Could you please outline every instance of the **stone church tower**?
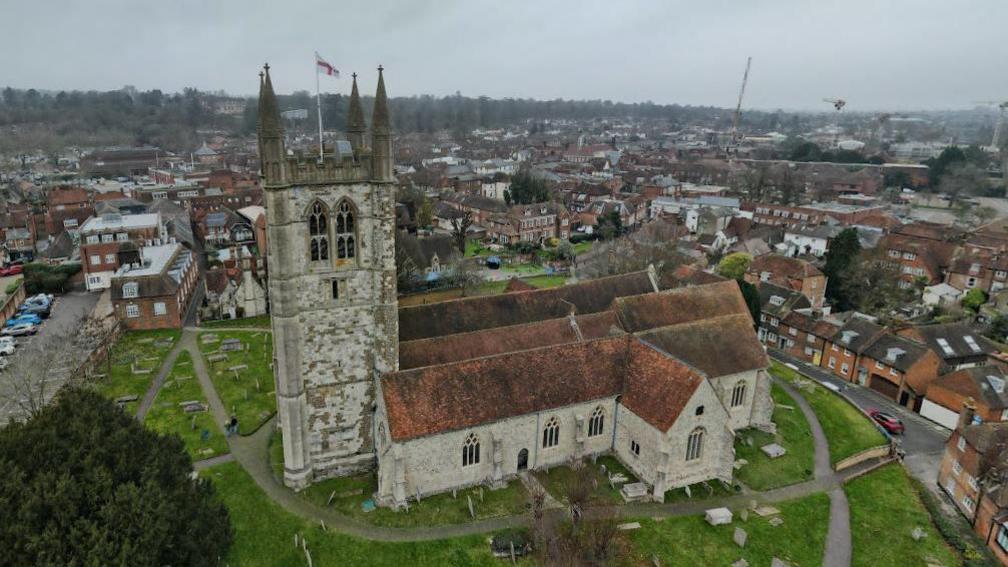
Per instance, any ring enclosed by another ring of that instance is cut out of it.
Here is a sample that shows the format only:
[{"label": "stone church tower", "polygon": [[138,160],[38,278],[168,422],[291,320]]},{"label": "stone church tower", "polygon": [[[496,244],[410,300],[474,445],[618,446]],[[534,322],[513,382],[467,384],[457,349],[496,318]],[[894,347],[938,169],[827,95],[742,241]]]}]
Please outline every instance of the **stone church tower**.
[{"label": "stone church tower", "polygon": [[286,485],[300,489],[317,479],[354,473],[374,466],[374,412],[376,375],[398,369],[398,332],[395,253],[395,192],[390,124],[384,82],[380,66],[369,141],[365,139],[366,128],[354,74],[347,126],[348,141],[326,149],[324,157],[287,152],[278,107],[267,64],[260,76],[258,138],[267,225],[269,284],[275,351],[274,367],[279,423],[282,428]]}]

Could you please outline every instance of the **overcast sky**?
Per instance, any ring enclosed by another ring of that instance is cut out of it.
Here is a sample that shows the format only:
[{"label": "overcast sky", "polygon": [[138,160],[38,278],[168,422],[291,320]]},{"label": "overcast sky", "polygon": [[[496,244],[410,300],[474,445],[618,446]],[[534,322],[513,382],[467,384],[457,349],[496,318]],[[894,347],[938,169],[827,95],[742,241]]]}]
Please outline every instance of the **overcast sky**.
[{"label": "overcast sky", "polygon": [[747,56],[754,57],[744,107],[823,110],[822,97],[845,97],[851,110],[963,108],[978,100],[1008,99],[1008,0],[814,0],[658,1],[461,1],[138,0],[3,0],[0,40],[0,86],[51,89],[115,89],[127,84],[175,92],[187,86],[249,95],[256,91],[259,66],[269,60],[277,91],[314,90],[313,51],[318,51],[344,74],[343,79],[322,78],[322,90],[349,92],[349,72],[358,71],[364,92],[373,92],[377,64],[384,64],[390,96],[460,93],[496,97],[575,98],[734,106]]}]

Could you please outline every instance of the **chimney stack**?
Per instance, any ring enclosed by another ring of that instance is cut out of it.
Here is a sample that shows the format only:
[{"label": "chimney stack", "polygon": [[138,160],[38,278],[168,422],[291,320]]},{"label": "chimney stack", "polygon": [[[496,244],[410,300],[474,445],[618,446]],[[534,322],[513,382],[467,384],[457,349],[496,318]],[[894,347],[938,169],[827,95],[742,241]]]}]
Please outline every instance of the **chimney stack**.
[{"label": "chimney stack", "polygon": [[962,432],[965,428],[973,423],[975,412],[975,403],[972,397],[965,400],[961,411],[959,415],[959,418],[956,430]]}]

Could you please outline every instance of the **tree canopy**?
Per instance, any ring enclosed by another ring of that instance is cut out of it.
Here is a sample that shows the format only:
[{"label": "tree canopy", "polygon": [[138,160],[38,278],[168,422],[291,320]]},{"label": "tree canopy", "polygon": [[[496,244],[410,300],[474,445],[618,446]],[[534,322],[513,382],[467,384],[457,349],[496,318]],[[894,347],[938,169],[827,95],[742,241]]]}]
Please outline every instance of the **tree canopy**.
[{"label": "tree canopy", "polygon": [[851,275],[851,269],[859,260],[861,249],[859,238],[855,228],[847,228],[841,231],[831,242],[825,256],[825,265],[823,271],[827,278],[827,287],[824,294],[838,310],[847,310],[853,307],[851,298],[848,293],[849,289],[845,284],[847,280]]},{"label": "tree canopy", "polygon": [[534,176],[526,170],[521,170],[512,177],[511,183],[509,188],[505,193],[505,201],[509,204],[529,204],[549,201],[550,195],[545,181]]},{"label": "tree canopy", "polygon": [[87,389],[64,388],[48,407],[24,423],[12,423],[0,431],[0,546],[4,551],[5,563],[19,565],[216,565],[225,556],[234,536],[226,509],[219,500],[210,481],[190,479],[191,462],[178,436],[165,437],[145,428],[110,401]]},{"label": "tree canopy", "polygon": [[748,269],[752,261],[752,256],[743,252],[735,252],[724,257],[717,266],[717,273],[723,277],[737,280],[741,280]]}]

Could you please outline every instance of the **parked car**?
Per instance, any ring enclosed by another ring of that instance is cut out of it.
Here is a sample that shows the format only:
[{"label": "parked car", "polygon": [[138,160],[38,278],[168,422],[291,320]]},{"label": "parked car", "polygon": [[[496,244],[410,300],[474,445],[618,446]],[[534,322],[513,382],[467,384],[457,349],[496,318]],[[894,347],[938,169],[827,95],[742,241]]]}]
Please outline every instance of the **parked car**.
[{"label": "parked car", "polygon": [[6,326],[13,326],[19,324],[26,323],[30,323],[34,325],[40,325],[42,321],[41,317],[35,314],[27,313],[18,316],[7,321]]},{"label": "parked car", "polygon": [[6,327],[0,330],[0,335],[13,337],[20,336],[33,335],[37,333],[38,327],[31,323],[20,323]]},{"label": "parked car", "polygon": [[5,341],[0,341],[0,356],[4,356],[11,355],[15,352],[15,344],[11,336],[5,336],[4,339],[12,339]]},{"label": "parked car", "polygon": [[21,274],[23,271],[23,267],[18,264],[15,264],[3,267],[0,267],[0,277],[11,276]]},{"label": "parked car", "polygon": [[872,409],[868,413],[872,418],[888,432],[891,434],[903,434],[905,427],[902,421],[894,416],[876,409]]},{"label": "parked car", "polygon": [[30,314],[37,315],[43,319],[47,319],[50,314],[50,310],[49,306],[29,303],[25,303],[20,308],[17,315],[19,317],[23,315]]},{"label": "parked car", "polygon": [[38,305],[51,306],[53,299],[53,294],[47,294],[41,293],[34,296],[30,297],[26,299],[23,305]]}]

